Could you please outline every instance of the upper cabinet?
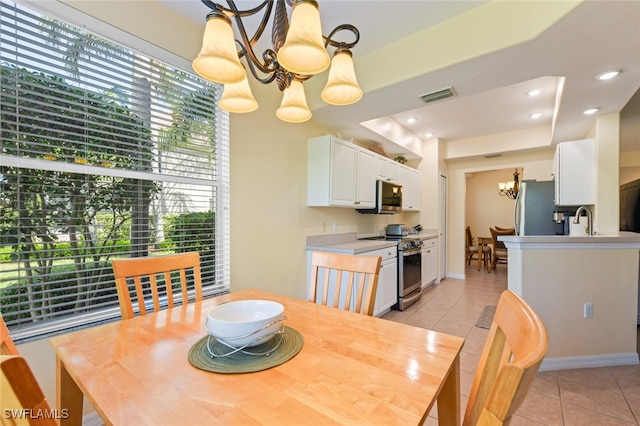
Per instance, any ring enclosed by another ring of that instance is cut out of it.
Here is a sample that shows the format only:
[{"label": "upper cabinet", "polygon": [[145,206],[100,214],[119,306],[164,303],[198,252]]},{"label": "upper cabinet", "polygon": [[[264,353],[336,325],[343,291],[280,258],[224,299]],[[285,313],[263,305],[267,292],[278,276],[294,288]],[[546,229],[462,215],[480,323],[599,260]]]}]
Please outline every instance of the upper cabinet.
[{"label": "upper cabinet", "polygon": [[332,136],[323,136],[308,140],[308,179],[307,206],[326,206],[360,208],[375,208],[375,183],[377,175],[377,159],[374,153]]},{"label": "upper cabinet", "polygon": [[421,176],[418,170],[402,165],[393,160],[351,143],[342,140],[333,136],[327,135],[308,140],[308,175],[307,206],[316,206],[347,207],[359,209],[371,209],[376,207],[376,181],[381,180],[402,185],[403,205],[403,210],[416,211],[420,210]]},{"label": "upper cabinet", "polygon": [[553,171],[555,186],[555,205],[560,206],[569,206],[592,205],[596,203],[595,196],[595,138],[560,143],[557,145],[553,164]]},{"label": "upper cabinet", "polygon": [[403,211],[419,211],[421,202],[421,175],[420,171],[403,165],[399,167],[399,183],[402,187],[403,198],[402,199],[402,207]]},{"label": "upper cabinet", "polygon": [[392,159],[380,156],[378,156],[377,165],[378,163],[378,179],[393,183],[397,183],[399,180],[399,176],[400,164]]}]

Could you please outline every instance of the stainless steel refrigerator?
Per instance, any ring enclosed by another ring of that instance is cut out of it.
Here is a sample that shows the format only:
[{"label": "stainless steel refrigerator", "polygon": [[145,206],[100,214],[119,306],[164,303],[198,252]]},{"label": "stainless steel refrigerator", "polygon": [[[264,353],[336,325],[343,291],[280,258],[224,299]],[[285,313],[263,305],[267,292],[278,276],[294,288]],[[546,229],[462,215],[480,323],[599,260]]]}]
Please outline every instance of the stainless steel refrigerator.
[{"label": "stainless steel refrigerator", "polygon": [[518,235],[564,235],[564,223],[558,223],[554,222],[554,212],[563,211],[563,209],[555,206],[554,201],[554,181],[547,181],[525,180],[521,183],[518,194],[515,201],[514,214],[514,226]]}]

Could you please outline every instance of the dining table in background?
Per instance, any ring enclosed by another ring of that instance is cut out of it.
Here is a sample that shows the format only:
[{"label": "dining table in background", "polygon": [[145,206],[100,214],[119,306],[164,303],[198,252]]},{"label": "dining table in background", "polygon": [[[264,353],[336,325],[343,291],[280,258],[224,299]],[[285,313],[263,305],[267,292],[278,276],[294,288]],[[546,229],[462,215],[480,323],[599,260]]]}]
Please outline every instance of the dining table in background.
[{"label": "dining table in background", "polygon": [[[93,327],[50,338],[56,353],[57,377],[57,408],[67,410],[69,416],[61,421],[62,425],[81,425],[83,396],[89,401],[107,425],[252,424],[302,425],[307,424],[385,424],[420,425],[437,400],[439,425],[460,425],[460,352],[464,342],[463,338],[414,326],[350,312],[259,290],[243,290],[129,319]],[[285,325],[298,331],[304,339],[301,351],[287,362],[272,368],[252,373],[234,374],[213,373],[193,367],[187,358],[190,348],[206,334],[205,320],[209,311],[218,304],[245,299],[273,300],[285,306]]]},{"label": "dining table in background", "polygon": [[492,237],[477,237],[478,245],[478,270],[479,272],[484,261],[485,267],[489,272],[490,268],[490,264],[488,256],[488,253],[485,253],[484,248],[489,246],[492,241]]}]

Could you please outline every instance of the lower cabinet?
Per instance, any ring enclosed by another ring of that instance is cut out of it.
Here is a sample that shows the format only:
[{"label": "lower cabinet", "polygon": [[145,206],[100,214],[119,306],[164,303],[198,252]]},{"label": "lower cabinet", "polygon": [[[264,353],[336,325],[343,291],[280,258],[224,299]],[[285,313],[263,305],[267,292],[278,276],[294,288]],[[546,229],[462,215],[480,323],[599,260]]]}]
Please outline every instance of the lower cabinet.
[{"label": "lower cabinet", "polygon": [[398,287],[397,276],[398,272],[397,255],[397,247],[393,247],[383,249],[373,252],[362,253],[361,255],[376,256],[382,256],[382,262],[379,276],[375,307],[374,308],[374,316],[380,316],[389,311],[391,307],[397,303],[398,291]]},{"label": "lower cabinet", "polygon": [[421,264],[422,272],[421,270],[422,288],[426,287],[436,281],[438,276],[438,263],[437,242],[437,238],[431,238],[423,241]]}]

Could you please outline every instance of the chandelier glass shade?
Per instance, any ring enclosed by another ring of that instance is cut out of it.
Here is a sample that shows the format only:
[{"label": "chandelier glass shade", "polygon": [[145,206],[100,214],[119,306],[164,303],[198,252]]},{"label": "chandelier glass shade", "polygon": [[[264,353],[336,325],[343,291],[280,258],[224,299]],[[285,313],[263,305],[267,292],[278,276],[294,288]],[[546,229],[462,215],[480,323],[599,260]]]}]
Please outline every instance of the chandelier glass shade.
[{"label": "chandelier glass shade", "polygon": [[276,112],[276,116],[280,119],[287,122],[296,123],[304,122],[310,119],[312,114],[307,105],[306,98],[303,87],[302,82],[297,80],[293,80],[288,88],[287,87],[284,91],[282,103]]},{"label": "chandelier glass shade", "polygon": [[517,168],[514,172],[514,180],[512,181],[502,182],[498,183],[499,191],[499,195],[506,196],[511,199],[515,199],[517,197],[519,190],[519,174]]},{"label": "chandelier glass shade", "polygon": [[300,2],[295,4],[291,19],[291,25],[287,34],[285,44],[277,51],[277,58],[281,66],[293,73],[304,75],[313,75],[321,73],[329,67],[331,59],[323,44],[320,16],[317,6],[309,2]]},{"label": "chandelier glass shade", "polygon": [[258,108],[258,104],[251,91],[248,81],[246,74],[243,79],[239,83],[225,84],[222,96],[218,104],[221,108],[229,112],[238,113],[244,113],[253,111]]},{"label": "chandelier glass shade", "polygon": [[192,64],[196,73],[211,81],[222,84],[231,84],[240,82],[247,76],[244,68],[240,62],[235,44],[233,32],[230,19],[221,12],[212,12],[207,17],[207,21],[203,38],[203,43],[201,51]]},{"label": "chandelier glass shade", "polygon": [[[363,94],[357,82],[351,50],[359,40],[359,32],[353,25],[343,24],[336,27],[327,36],[323,36],[318,5],[315,0],[267,0],[252,9],[239,10],[233,0],[227,0],[228,8],[208,0],[201,1],[212,10],[207,16],[201,51],[192,63],[194,71],[205,79],[225,85],[223,95],[218,105],[224,110],[235,113],[253,112],[259,105],[251,93],[247,76],[249,71],[255,79],[264,84],[275,82],[283,95],[282,103],[275,115],[283,121],[298,123],[311,119],[311,112],[307,106],[303,82],[330,67],[327,84],[321,94],[322,100],[333,105],[347,105],[357,102]],[[259,56],[253,51],[272,16],[271,45]],[[249,36],[243,18],[262,13],[260,23],[254,34]],[[356,38],[351,42],[338,41],[333,37],[341,31],[348,31]],[[287,14],[287,5],[292,8],[290,26]],[[332,60],[329,54],[328,46],[336,48]],[[232,18],[239,35],[239,39],[235,39]],[[246,67],[240,62],[245,57]]]}]

